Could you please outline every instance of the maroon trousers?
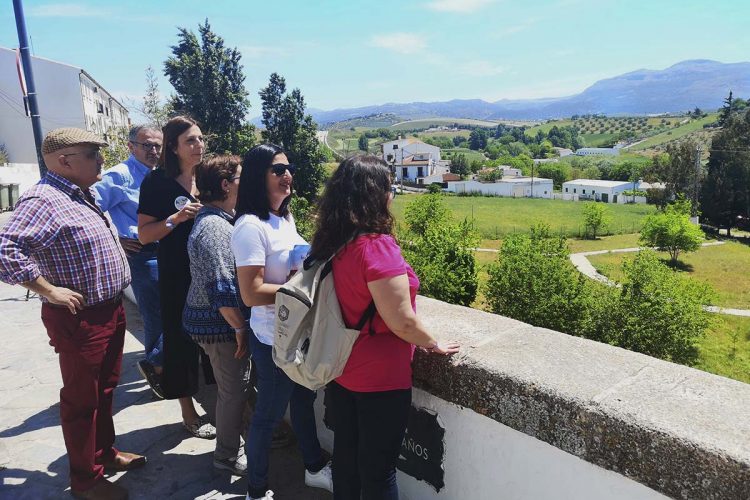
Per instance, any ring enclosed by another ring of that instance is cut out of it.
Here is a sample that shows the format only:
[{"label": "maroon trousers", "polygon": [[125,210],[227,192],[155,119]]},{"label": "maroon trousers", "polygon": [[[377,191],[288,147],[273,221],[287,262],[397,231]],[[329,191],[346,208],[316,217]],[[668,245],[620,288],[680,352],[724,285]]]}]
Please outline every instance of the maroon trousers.
[{"label": "maroon trousers", "polygon": [[113,459],[118,451],[113,447],[115,434],[112,416],[113,393],[120,376],[125,329],[125,317],[123,304],[119,301],[96,306],[79,311],[74,315],[66,308],[43,304],[41,316],[52,345],[58,354],[63,383],[60,393],[60,410],[62,431],[69,459],[71,488],[80,491],[90,489],[103,475],[102,463]]}]

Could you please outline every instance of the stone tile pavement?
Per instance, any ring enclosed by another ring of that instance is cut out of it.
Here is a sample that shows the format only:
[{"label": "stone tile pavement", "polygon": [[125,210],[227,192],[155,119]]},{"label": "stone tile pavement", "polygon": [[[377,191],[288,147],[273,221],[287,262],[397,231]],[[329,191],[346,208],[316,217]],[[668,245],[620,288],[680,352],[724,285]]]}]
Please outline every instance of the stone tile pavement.
[{"label": "stone tile pavement", "polygon": [[[41,499],[68,498],[68,464],[59,422],[59,392],[61,381],[56,354],[48,344],[48,339],[40,319],[40,303],[38,299],[25,300],[25,288],[0,285],[0,499]],[[128,328],[124,351],[122,377],[115,396],[115,423],[118,436],[116,445],[121,449],[147,455],[148,463],[143,469],[112,475],[110,479],[127,488],[134,499],[172,498],[177,499],[213,499],[244,498],[246,485],[244,479],[214,469],[212,463],[213,442],[190,437],[182,427],[178,402],[153,399],[150,390],[137,371],[136,364],[142,355],[142,322],[135,306],[126,301]],[[270,483],[275,492],[275,499],[329,500],[332,496],[323,490],[307,488],[303,483],[304,469],[297,447],[292,446],[271,452]],[[215,402],[215,386],[204,386],[196,397],[200,408],[211,416]]]}]

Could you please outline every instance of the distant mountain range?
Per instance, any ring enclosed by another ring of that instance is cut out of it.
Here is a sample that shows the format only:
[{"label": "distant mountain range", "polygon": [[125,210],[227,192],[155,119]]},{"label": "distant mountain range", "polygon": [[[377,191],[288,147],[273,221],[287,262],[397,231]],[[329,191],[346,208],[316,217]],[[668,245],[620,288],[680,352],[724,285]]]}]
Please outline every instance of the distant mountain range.
[{"label": "distant mountain range", "polygon": [[652,70],[642,69],[607,79],[598,81],[579,94],[565,97],[521,100],[511,100],[505,99],[493,102],[476,99],[433,102],[393,103],[355,108],[328,111],[313,109],[307,110],[322,127],[330,123],[373,114],[392,113],[405,120],[440,117],[492,120],[513,119],[545,119],[567,117],[576,114],[591,114],[596,113],[611,115],[653,114],[691,110],[697,107],[706,110],[719,108],[731,89],[736,97],[750,98],[750,62],[725,63],[709,60],[686,60],[663,70]]}]

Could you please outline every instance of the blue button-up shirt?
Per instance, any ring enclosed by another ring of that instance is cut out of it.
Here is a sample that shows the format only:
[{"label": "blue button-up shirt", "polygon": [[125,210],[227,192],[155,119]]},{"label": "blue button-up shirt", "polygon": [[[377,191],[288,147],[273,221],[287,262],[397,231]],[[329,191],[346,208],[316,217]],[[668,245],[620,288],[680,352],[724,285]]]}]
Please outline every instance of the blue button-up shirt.
[{"label": "blue button-up shirt", "polygon": [[151,169],[137,160],[132,154],[127,160],[103,172],[102,180],[93,186],[97,202],[102,211],[109,212],[111,218],[118,231],[119,236],[126,238],[137,239],[138,235],[137,210],[139,202],[139,191],[142,182]]}]

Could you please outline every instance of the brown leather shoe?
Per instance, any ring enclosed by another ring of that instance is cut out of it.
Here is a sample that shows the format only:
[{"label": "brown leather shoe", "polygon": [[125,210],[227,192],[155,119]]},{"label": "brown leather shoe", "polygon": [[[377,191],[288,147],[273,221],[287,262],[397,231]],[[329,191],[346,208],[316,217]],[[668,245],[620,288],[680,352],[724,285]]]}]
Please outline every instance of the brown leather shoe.
[{"label": "brown leather shoe", "polygon": [[101,479],[91,488],[84,491],[78,491],[71,489],[71,494],[74,498],[92,500],[126,500],[128,497],[128,490],[105,479]]},{"label": "brown leather shoe", "polygon": [[126,471],[141,467],[147,463],[147,457],[132,453],[120,451],[111,461],[103,463],[103,465],[106,471]]}]

